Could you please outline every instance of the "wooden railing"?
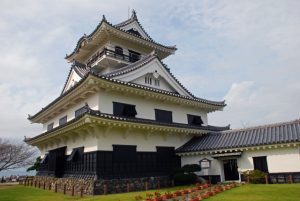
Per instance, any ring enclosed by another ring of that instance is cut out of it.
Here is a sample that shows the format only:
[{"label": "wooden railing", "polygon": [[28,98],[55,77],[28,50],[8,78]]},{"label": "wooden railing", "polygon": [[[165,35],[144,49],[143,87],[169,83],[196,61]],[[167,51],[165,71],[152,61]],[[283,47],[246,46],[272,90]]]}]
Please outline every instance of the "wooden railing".
[{"label": "wooden railing", "polygon": [[93,57],[87,64],[87,66],[92,66],[93,62],[94,63],[100,58],[104,55],[119,59],[120,59],[127,62],[135,62],[139,60],[140,59],[140,55],[133,56],[129,56],[122,53],[119,53],[115,51],[111,50],[105,48],[103,51],[96,54]]}]

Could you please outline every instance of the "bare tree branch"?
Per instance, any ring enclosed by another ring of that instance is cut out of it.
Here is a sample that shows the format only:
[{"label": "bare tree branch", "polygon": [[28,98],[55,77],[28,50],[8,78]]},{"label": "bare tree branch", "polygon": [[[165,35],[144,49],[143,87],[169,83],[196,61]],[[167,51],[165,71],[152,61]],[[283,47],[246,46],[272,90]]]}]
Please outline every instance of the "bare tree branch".
[{"label": "bare tree branch", "polygon": [[0,138],[0,172],[4,170],[16,169],[19,168],[34,164],[37,153],[37,150],[34,148],[28,145],[23,142],[15,142],[7,140]]}]

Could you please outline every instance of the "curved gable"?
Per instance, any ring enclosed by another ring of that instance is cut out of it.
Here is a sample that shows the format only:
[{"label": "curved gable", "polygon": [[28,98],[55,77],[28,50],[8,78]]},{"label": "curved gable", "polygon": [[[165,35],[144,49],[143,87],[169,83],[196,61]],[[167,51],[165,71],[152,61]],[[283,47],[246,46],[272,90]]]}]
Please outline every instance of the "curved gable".
[{"label": "curved gable", "polygon": [[72,68],[71,69],[66,82],[64,87],[62,91],[62,93],[64,93],[72,87],[78,82],[81,80],[81,76]]},{"label": "curved gable", "polygon": [[[160,61],[156,56],[155,58],[151,60],[147,63],[139,68],[124,74],[114,76],[113,78],[127,82],[130,82],[147,86],[164,90],[190,97],[193,97],[174,77],[166,68]],[[159,84],[156,84],[156,80],[158,80]]]}]

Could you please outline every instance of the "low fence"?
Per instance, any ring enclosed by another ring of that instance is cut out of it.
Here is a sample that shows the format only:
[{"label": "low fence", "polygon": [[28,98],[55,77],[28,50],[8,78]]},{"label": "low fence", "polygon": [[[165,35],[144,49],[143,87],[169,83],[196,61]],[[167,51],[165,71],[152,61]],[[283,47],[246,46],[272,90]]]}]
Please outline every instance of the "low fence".
[{"label": "low fence", "polygon": [[67,194],[73,196],[78,196],[82,197],[85,195],[101,195],[119,193],[132,192],[148,190],[153,189],[157,189],[174,186],[174,181],[167,177],[153,177],[120,179],[104,180],[92,180],[73,178],[58,178],[42,176],[37,176],[35,177],[28,177],[24,180],[19,183],[25,186],[30,186],[42,189],[60,193]]},{"label": "low fence", "polygon": [[[271,173],[264,176],[266,177],[262,179],[262,183],[269,184],[287,184],[296,183],[300,183],[300,173]],[[244,176],[243,181],[247,181],[245,182],[250,183],[250,179],[249,177],[245,177]]]},{"label": "low fence", "polygon": [[93,181],[83,181],[76,179],[60,179],[48,177],[27,177],[25,180],[18,182],[22,185],[26,186],[30,186],[59,193],[67,194],[73,196],[78,196],[82,197],[85,195],[92,195],[93,193]]}]

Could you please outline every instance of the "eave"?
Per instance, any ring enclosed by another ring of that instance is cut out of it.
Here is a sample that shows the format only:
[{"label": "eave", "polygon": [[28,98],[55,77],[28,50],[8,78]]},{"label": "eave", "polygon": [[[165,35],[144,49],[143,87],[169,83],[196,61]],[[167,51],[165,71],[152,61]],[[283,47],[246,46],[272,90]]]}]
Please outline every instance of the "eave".
[{"label": "eave", "polygon": [[157,122],[153,120],[118,117],[113,115],[100,113],[99,111],[92,111],[94,112],[85,113],[79,117],[75,118],[63,125],[57,127],[50,131],[45,132],[36,136],[32,138],[28,138],[24,141],[31,145],[37,146],[36,145],[51,138],[58,138],[58,140],[65,140],[66,135],[83,135],[87,133],[93,135],[93,137],[97,137],[95,133],[99,134],[104,132],[105,135],[106,129],[115,128],[128,129],[130,130],[135,129],[144,130],[144,134],[150,135],[154,135],[158,133],[167,135],[184,134],[184,135],[199,136],[206,134],[212,130],[210,129],[229,129],[227,128],[207,126],[193,126],[185,124],[177,123],[165,123]]},{"label": "eave", "polygon": [[108,22],[107,22],[105,18],[102,19],[102,20],[96,28],[91,34],[87,36],[85,35],[81,37],[78,41],[76,46],[72,53],[71,52],[68,56],[67,54],[65,58],[66,59],[70,62],[77,60],[82,62],[81,60],[77,58],[80,51],[84,48],[89,49],[88,46],[90,45],[94,46],[96,45],[92,42],[101,36],[105,38],[107,40],[113,35],[117,36],[123,39],[129,40],[135,43],[144,45],[157,50],[161,57],[166,57],[167,55],[174,54],[177,49],[175,46],[166,46],[156,42],[144,38],[125,31],[120,28],[117,27]]},{"label": "eave", "polygon": [[177,151],[176,155],[177,154],[179,156],[189,156],[202,155],[206,155],[222,153],[228,153],[240,151],[244,152],[245,151],[257,151],[274,149],[285,148],[296,148],[300,146],[300,142],[289,142],[287,143],[277,143],[261,145],[252,146],[238,147],[229,148],[221,149],[215,149],[199,151],[191,151],[187,152]]},{"label": "eave", "polygon": [[137,95],[147,98],[156,99],[162,101],[180,105],[184,105],[202,109],[208,112],[212,112],[218,110],[222,110],[226,105],[224,101],[220,102],[210,101],[204,99],[188,97],[166,91],[161,90],[132,83],[124,82],[119,80],[115,80],[110,78],[98,76],[91,72],[87,74],[87,75],[71,88],[53,101],[44,108],[34,115],[28,118],[31,122],[36,123],[45,123],[56,115],[59,114],[78,102],[85,99],[90,95],[96,93],[102,89],[110,91],[115,91],[128,94]]}]

